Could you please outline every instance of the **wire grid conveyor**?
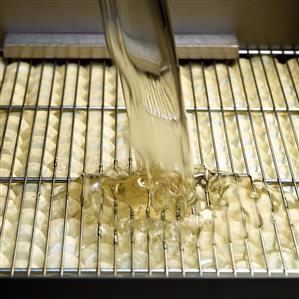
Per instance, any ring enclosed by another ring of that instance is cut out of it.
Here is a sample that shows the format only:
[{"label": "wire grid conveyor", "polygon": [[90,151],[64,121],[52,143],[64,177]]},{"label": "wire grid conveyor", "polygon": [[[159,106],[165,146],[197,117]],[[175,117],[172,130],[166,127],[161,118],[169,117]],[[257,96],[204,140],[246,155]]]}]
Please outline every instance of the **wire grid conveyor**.
[{"label": "wire grid conveyor", "polygon": [[[299,176],[299,62],[295,52],[276,55],[244,51],[239,60],[215,62],[181,61],[180,71],[193,157],[195,166],[204,165],[200,190],[206,208],[218,198],[212,191],[213,187],[223,198],[228,191],[226,212],[218,217],[206,215],[212,210],[200,208],[204,212],[194,213],[196,225],[192,231],[181,232],[180,238],[172,238],[171,233],[159,232],[143,234],[136,228],[125,235],[103,221],[93,220],[101,209],[89,211],[81,201],[82,183],[86,174],[91,174],[117,167],[130,170],[136,167],[133,154],[128,143],[127,116],[119,77],[114,66],[107,61],[0,61],[0,133],[1,149],[0,184],[0,275],[41,275],[45,276],[58,275],[127,276],[142,275],[214,277],[223,276],[299,276],[299,196],[298,192]],[[229,216],[237,199],[236,218]],[[201,220],[212,229],[201,227]],[[227,221],[217,223],[224,216]]]}]

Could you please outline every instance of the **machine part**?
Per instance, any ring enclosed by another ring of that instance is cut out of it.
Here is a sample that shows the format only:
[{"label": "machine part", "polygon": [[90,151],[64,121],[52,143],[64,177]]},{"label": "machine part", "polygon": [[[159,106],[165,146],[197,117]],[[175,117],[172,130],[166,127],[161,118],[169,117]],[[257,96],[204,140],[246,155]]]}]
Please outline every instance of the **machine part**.
[{"label": "machine part", "polygon": [[[149,258],[149,267],[141,269],[134,267],[121,268],[118,263],[124,243],[117,230],[109,230],[103,218],[89,232],[85,222],[88,204],[83,200],[86,193],[77,193],[73,187],[78,177],[83,174],[82,186],[86,186],[89,173],[106,172],[117,166],[130,172],[136,169],[134,154],[126,141],[127,119],[120,80],[115,68],[107,60],[73,61],[43,61],[42,63],[6,60],[0,64],[0,113],[1,167],[0,174],[1,208],[0,261],[5,265],[8,252],[10,256],[9,267],[2,267],[0,271],[3,276],[68,276],[72,275],[101,276],[113,276],[204,277],[299,277],[299,268],[289,266],[288,254],[285,248],[289,248],[294,256],[298,255],[298,222],[293,222],[299,199],[298,131],[299,121],[299,62],[295,52],[283,52],[276,56],[270,51],[266,53],[256,50],[251,56],[250,51],[242,51],[241,58],[233,62],[180,61],[182,88],[187,114],[194,165],[203,165],[212,172],[204,171],[196,177],[208,205],[214,203],[208,188],[212,188],[218,173],[220,179],[227,172],[232,174],[231,180],[240,186],[243,176],[252,180],[258,194],[262,192],[273,206],[273,213],[267,221],[272,225],[277,246],[275,253],[267,251],[268,232],[263,230],[263,222],[255,237],[266,241],[262,255],[268,261],[275,255],[281,264],[268,266],[266,261],[263,269],[257,269],[251,259],[247,259],[247,266],[240,269],[234,261],[231,267],[222,268],[222,256],[217,255],[216,263],[203,266],[203,249],[194,245],[193,255],[198,261],[197,267],[190,268],[186,262],[184,250],[178,246],[177,254],[183,263],[174,267],[168,262],[158,269]],[[136,259],[136,243],[129,241],[128,264]],[[236,261],[233,231],[227,245],[229,255]],[[245,208],[239,215],[245,228],[251,223]],[[254,249],[250,243],[250,237],[245,234],[243,242],[248,253]],[[89,247],[85,243],[90,232],[96,236],[96,242]],[[103,263],[111,249],[113,253],[112,265]],[[96,261],[93,267],[85,267],[87,256]],[[160,251],[167,257],[169,248],[166,240]],[[51,240],[57,241],[57,247],[49,249],[48,245]],[[213,247],[215,253],[220,252],[216,242]],[[78,266],[68,268],[68,261]],[[148,246],[147,251],[149,256],[153,247]],[[100,208],[106,203],[98,202]],[[131,236],[137,236],[134,229]],[[44,237],[40,232],[47,232]],[[284,218],[278,216],[283,212]],[[57,231],[58,239],[54,239]],[[54,267],[46,266],[54,263]]]},{"label": "machine part", "polygon": [[[71,34],[63,33],[59,34],[17,33],[8,33],[5,37],[3,51],[4,58],[25,58],[23,59],[37,58],[88,59],[98,59],[109,58],[109,54],[106,48],[105,38],[103,34]],[[234,59],[238,57],[238,43],[235,35],[231,34],[211,34],[207,35],[203,34],[177,34],[175,38],[177,57],[181,59]]]},{"label": "machine part", "polygon": [[[299,29],[298,22],[299,2],[295,0],[253,0],[249,1],[231,0],[214,1],[200,0],[168,0],[174,34],[236,34],[240,48],[265,48],[280,49],[283,45],[283,49],[292,49],[299,46]],[[71,33],[78,34],[103,33],[99,6],[97,0],[63,0],[57,1],[41,0],[37,1],[27,0],[1,0],[0,5],[0,48],[3,48],[3,42],[6,33],[34,33],[47,34],[56,33],[60,34]],[[135,9],[136,14],[140,13]]]}]

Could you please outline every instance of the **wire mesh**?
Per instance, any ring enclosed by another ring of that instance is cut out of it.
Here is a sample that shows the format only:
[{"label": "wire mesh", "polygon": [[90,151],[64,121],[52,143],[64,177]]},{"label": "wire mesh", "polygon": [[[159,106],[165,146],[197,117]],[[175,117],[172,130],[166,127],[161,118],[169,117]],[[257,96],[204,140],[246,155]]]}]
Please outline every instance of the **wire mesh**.
[{"label": "wire mesh", "polygon": [[[242,245],[245,263],[241,264],[238,258],[238,245],[234,238],[234,231],[228,210],[223,214],[226,219],[226,253],[231,266],[223,266],[223,252],[219,245],[217,231],[222,229],[213,221],[210,262],[208,262],[199,240],[201,236],[200,217],[194,210],[197,225],[196,236],[191,252],[181,241],[187,236],[180,232],[176,247],[177,260],[174,264],[170,258],[172,252],[165,228],[162,233],[160,248],[163,264],[157,264],[151,252],[154,250],[150,232],[146,233],[143,240],[147,263],[141,267],[139,263],[138,230],[132,226],[128,238],[124,240],[117,227],[109,230],[101,220],[90,227],[84,200],[84,187],[88,182],[88,175],[119,167],[130,172],[136,168],[136,162],[128,140],[127,116],[119,77],[113,65],[108,61],[3,61],[0,65],[0,113],[1,119],[0,138],[1,142],[0,189],[1,200],[0,237],[0,274],[5,275],[50,275],[136,276],[221,276],[290,276],[299,274],[298,226],[299,182],[299,62],[296,52],[283,52],[241,51],[241,58],[236,61],[211,62],[197,61],[182,61],[180,66],[182,86],[186,109],[194,163],[196,167],[203,164],[205,169],[201,174],[204,205],[208,207],[213,205],[212,186],[217,186],[214,180],[222,181],[226,173],[232,174],[228,186],[234,186],[239,209],[239,223],[243,230]],[[270,205],[270,219],[266,219],[258,202],[253,200],[257,223],[254,236],[250,233],[251,221],[240,192],[246,179],[253,192],[262,192]],[[269,220],[273,231],[272,237],[278,250],[274,253],[268,249],[268,234],[263,225]],[[263,259],[262,266],[256,267],[252,238],[259,239],[259,252]],[[117,217],[118,202],[113,202],[113,217]],[[99,203],[98,213],[102,215],[105,204],[104,200]],[[127,259],[124,267],[120,262],[120,255]],[[74,187],[80,175],[80,189]],[[90,244],[86,244],[89,234],[94,241]],[[271,256],[275,254],[278,262],[273,264]],[[129,255],[123,251],[124,246],[128,246]],[[112,257],[107,258],[107,252],[113,252]],[[291,251],[291,260],[286,247]],[[56,247],[51,245],[55,238]],[[135,218],[131,210],[130,217]]]}]

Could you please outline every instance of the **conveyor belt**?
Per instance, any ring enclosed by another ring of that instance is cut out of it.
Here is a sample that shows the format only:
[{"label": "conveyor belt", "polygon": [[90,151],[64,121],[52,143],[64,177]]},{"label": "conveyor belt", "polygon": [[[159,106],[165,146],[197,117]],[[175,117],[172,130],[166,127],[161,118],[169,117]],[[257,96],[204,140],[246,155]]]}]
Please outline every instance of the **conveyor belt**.
[{"label": "conveyor belt", "polygon": [[[299,69],[298,56],[250,54],[246,53],[238,60],[221,62],[181,61],[181,78],[195,168],[204,165],[202,178],[210,183],[198,187],[202,200],[193,215],[195,225],[185,226],[185,233],[173,245],[165,232],[152,234],[161,240],[153,245],[139,229],[127,236],[100,221],[95,211],[100,212],[100,204],[93,210],[79,201],[85,175],[118,167],[132,171],[136,168],[134,156],[127,141],[127,118],[120,81],[114,66],[107,61],[0,61],[0,143],[0,273],[4,275],[67,275],[131,275],[219,276],[226,275],[283,276],[299,275],[299,258],[298,254],[299,234]],[[214,208],[210,235],[206,240],[201,218]],[[228,210],[216,211],[220,201],[225,198]],[[251,201],[244,201],[244,192],[253,192]],[[228,227],[224,230],[220,220],[226,218]],[[236,226],[242,226],[242,232],[234,230]],[[261,256],[263,261],[256,260],[254,256]],[[107,199],[106,206],[113,204]],[[141,247],[141,243],[151,245]]]}]

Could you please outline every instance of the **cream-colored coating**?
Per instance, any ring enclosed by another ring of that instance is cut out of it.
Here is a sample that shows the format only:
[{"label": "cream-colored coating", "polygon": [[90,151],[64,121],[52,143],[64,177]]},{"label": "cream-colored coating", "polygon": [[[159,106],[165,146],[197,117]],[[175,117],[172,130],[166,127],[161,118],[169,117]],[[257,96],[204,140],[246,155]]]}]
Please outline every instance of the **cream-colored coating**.
[{"label": "cream-colored coating", "polygon": [[[202,195],[203,187],[198,187],[199,200],[196,204],[196,213],[179,222],[155,220],[149,226],[145,226],[145,207],[135,211],[135,225],[130,220],[130,210],[124,202],[120,201],[117,206],[117,222],[115,222],[114,207],[114,199],[105,190],[103,194],[100,185],[107,191],[109,186],[97,178],[87,177],[84,184],[85,188],[84,205],[81,210],[80,199],[82,192],[82,178],[69,184],[69,195],[66,199],[66,185],[56,185],[51,211],[51,218],[48,226],[50,184],[42,185],[41,194],[35,215],[35,201],[36,185],[30,190],[26,190],[16,251],[15,266],[27,268],[29,260],[31,245],[31,268],[43,268],[45,261],[45,253],[47,249],[47,268],[75,268],[79,267],[80,227],[82,227],[81,252],[81,268],[96,268],[98,264],[103,268],[114,268],[114,253],[116,249],[116,262],[119,269],[131,268],[132,241],[132,232],[134,237],[134,268],[139,269],[148,269],[147,236],[149,236],[150,256],[151,268],[156,269],[165,269],[165,258],[163,248],[163,239],[165,239],[167,248],[167,264],[170,269],[182,267],[182,257],[186,269],[196,269],[200,263],[202,269],[213,269],[217,266],[221,269],[249,269],[250,264],[254,270],[265,269],[267,263],[270,270],[282,269],[283,265],[289,270],[299,269],[299,265],[290,226],[279,188],[275,186],[266,186],[258,181],[252,183],[249,177],[236,177],[224,174],[210,176],[209,189],[211,207],[207,206],[206,199]],[[16,184],[10,192],[17,195],[16,199],[9,199],[4,224],[3,244],[1,246],[1,267],[11,267],[15,241],[21,191]],[[290,219],[294,225],[293,230],[297,242],[299,235],[299,206],[292,187],[284,191],[289,205]],[[1,185],[1,215],[3,211],[7,189],[5,185]],[[114,233],[116,233],[118,244],[114,245]],[[184,251],[180,257],[180,243]],[[276,234],[274,223],[274,219],[278,229]],[[281,247],[283,260],[280,253],[279,246]],[[63,248],[65,253],[61,261]],[[272,205],[275,211],[272,215]],[[198,257],[197,243],[200,255]],[[36,220],[34,224],[34,213]]]}]

